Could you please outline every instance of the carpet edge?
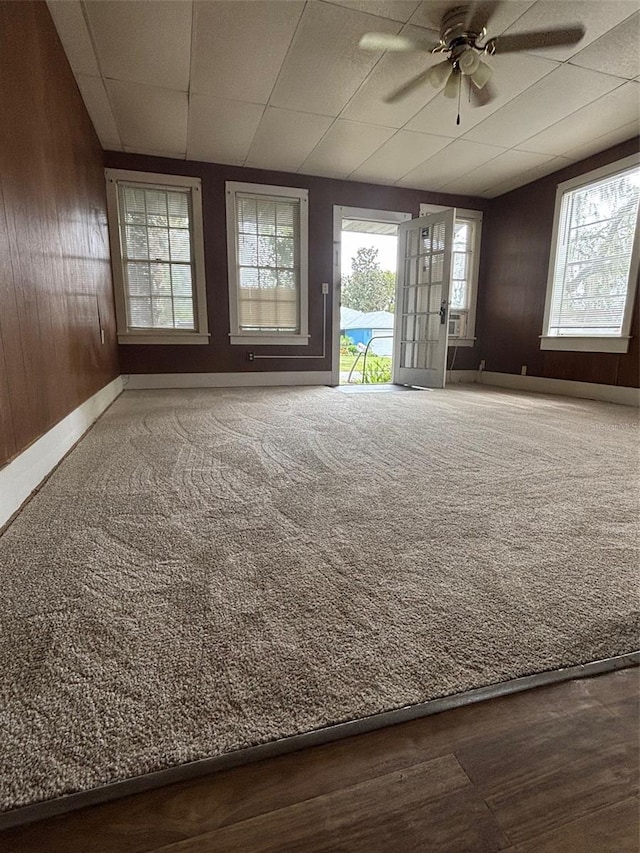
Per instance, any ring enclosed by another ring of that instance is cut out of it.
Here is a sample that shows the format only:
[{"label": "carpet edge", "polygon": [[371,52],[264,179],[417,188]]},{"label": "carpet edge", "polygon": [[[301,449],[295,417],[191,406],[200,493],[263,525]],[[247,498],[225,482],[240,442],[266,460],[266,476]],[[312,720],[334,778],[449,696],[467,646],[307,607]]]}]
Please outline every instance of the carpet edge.
[{"label": "carpet edge", "polygon": [[241,749],[219,756],[201,759],[150,773],[0,813],[0,831],[60,815],[89,806],[101,804],[145,791],[290,753],[313,746],[317,746],[449,710],[555,683],[593,676],[640,665],[640,649],[619,656],[533,674],[396,709],[382,712],[355,720],[335,724],[300,734]]}]

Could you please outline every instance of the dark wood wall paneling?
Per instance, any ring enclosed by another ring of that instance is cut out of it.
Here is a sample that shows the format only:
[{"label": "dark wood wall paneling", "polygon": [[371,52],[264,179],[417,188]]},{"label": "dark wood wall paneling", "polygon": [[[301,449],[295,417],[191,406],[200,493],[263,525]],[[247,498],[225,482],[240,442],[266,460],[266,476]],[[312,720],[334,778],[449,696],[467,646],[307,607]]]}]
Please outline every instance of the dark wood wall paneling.
[{"label": "dark wood wall paneling", "polygon": [[526,365],[528,374],[542,377],[636,387],[640,384],[640,353],[638,339],[640,332],[639,302],[637,298],[634,310],[629,351],[625,354],[545,351],[540,349],[554,213],[556,188],[559,183],[637,152],[640,140],[636,138],[561,170],[494,200],[484,217],[479,294],[477,333],[479,340],[478,353],[488,371],[520,374],[522,365]]},{"label": "dark wood wall paneling", "polygon": [[[313,355],[322,354],[322,307],[321,282],[333,282],[333,205],[339,205],[405,212],[418,216],[421,202],[485,210],[488,205],[487,200],[308,176],[112,152],[105,154],[107,167],[171,174],[191,175],[202,178],[205,257],[210,338],[210,345],[184,346],[125,345],[119,347],[121,368],[124,373],[289,371],[294,370],[331,370],[331,304],[328,300],[328,327],[325,359],[273,359],[248,362],[247,351],[256,347],[232,346],[229,342],[229,327],[225,195],[225,181],[229,180],[305,188],[309,189],[309,295],[311,340],[308,347],[259,347],[259,354]],[[456,356],[456,368],[478,367],[478,355],[474,348],[460,348]]]},{"label": "dark wood wall paneling", "polygon": [[[119,374],[108,244],[102,150],[90,121],[45,2],[0,2],[0,285],[0,466],[27,446]],[[105,344],[101,343],[99,313],[105,329]]]}]

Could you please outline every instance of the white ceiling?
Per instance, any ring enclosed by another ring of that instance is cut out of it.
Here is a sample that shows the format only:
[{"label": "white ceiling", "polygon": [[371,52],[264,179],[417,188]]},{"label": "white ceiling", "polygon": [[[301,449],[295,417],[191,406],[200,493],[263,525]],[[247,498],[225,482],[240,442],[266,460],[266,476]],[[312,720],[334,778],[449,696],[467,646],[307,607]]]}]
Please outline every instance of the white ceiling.
[{"label": "white ceiling", "polygon": [[384,104],[383,97],[441,58],[422,54],[363,53],[357,46],[363,32],[406,33],[436,42],[442,13],[461,0],[212,0],[145,0],[50,0],[48,5],[90,115],[103,146],[110,149],[493,197],[638,134],[640,123],[640,0],[503,0],[490,22],[490,35],[581,22],[587,32],[574,48],[555,48],[491,57],[497,99],[477,109],[463,102],[460,127],[455,124],[457,105],[425,84],[399,103]]}]

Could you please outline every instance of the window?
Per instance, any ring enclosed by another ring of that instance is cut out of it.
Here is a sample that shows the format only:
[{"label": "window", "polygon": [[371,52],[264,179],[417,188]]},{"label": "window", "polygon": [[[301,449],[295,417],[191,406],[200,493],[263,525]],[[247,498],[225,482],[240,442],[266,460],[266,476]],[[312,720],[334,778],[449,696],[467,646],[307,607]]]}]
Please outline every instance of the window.
[{"label": "window", "polygon": [[[480,246],[482,222],[482,211],[457,209],[454,228],[454,239],[452,257],[452,273],[450,294],[449,337],[451,346],[473,346],[475,342],[475,327]],[[448,208],[427,204],[420,204],[420,217]]]},{"label": "window", "polygon": [[640,157],[634,156],[558,185],[543,334],[541,340],[541,349],[605,352],[627,352],[629,331],[638,273],[638,210],[640,194]]},{"label": "window", "polygon": [[111,250],[113,265],[119,342],[126,344],[208,344],[202,227],[201,182],[195,178],[113,170],[106,171]]},{"label": "window", "polygon": [[271,344],[308,345],[308,190],[232,182],[226,182],[230,318],[230,339],[232,344]]}]

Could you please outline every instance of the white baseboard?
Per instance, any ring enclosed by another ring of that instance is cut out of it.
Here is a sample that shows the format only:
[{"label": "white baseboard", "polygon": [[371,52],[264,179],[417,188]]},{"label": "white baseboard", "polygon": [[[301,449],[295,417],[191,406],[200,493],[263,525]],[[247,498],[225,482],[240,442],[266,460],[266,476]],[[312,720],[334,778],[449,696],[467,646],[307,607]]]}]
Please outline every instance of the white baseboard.
[{"label": "white baseboard", "polygon": [[0,470],[0,528],[5,524],[87,430],[121,392],[123,388],[123,378],[119,376],[74,410]]},{"label": "white baseboard", "polygon": [[488,386],[496,386],[510,389],[594,400],[632,406],[640,406],[640,389],[636,388],[532,376],[484,371],[477,373],[476,383]]},{"label": "white baseboard", "polygon": [[231,387],[255,387],[293,385],[331,385],[332,371],[283,371],[277,372],[201,373],[133,374],[124,377],[126,390],[195,388]]},{"label": "white baseboard", "polygon": [[461,384],[459,383],[467,384],[476,383],[478,380],[478,370],[447,370],[446,377],[446,384]]}]

